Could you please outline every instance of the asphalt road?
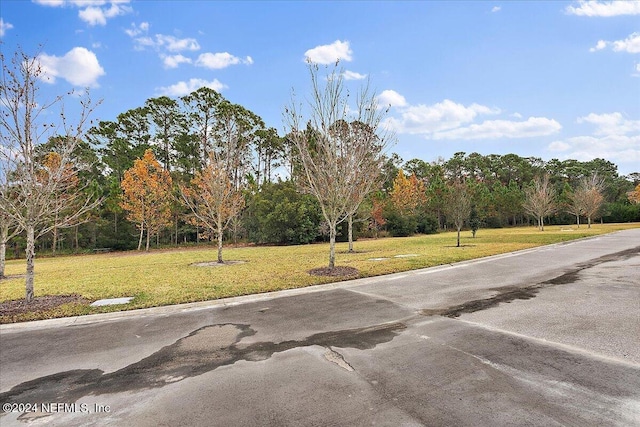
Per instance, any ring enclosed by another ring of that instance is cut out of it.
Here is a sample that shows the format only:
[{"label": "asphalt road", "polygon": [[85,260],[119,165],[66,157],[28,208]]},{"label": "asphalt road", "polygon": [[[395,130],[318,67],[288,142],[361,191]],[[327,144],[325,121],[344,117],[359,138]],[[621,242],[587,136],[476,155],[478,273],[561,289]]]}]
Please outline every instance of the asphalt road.
[{"label": "asphalt road", "polygon": [[3,406],[0,425],[260,426],[640,426],[640,228],[609,235],[446,266],[304,289],[219,301],[103,315],[0,326],[0,402]]}]

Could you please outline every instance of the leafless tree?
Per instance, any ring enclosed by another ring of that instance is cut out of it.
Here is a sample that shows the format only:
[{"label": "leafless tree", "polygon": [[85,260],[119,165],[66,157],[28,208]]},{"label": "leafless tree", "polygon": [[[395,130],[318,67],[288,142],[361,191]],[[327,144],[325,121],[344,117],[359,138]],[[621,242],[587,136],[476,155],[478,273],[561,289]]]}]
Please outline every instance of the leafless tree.
[{"label": "leafless tree", "polygon": [[211,154],[208,164],[201,172],[197,172],[189,187],[183,186],[181,192],[184,203],[192,212],[195,225],[202,225],[209,233],[211,237],[216,237],[218,241],[218,263],[223,263],[222,253],[224,232],[244,208],[244,199],[241,192],[235,188],[225,167],[226,161]]},{"label": "leafless tree", "polygon": [[335,268],[335,242],[337,225],[354,214],[365,197],[375,187],[382,162],[382,153],[391,136],[383,130],[381,124],[385,111],[378,108],[376,99],[366,85],[355,99],[355,108],[349,105],[349,95],[344,88],[343,76],[336,66],[327,77],[326,84],[321,85],[318,65],[309,64],[312,87],[307,114],[303,114],[303,106],[296,104],[295,97],[283,113],[288,137],[294,147],[296,159],[291,162],[300,164],[300,184],[305,191],[315,196],[319,202],[323,216],[329,227],[330,247],[329,268]]},{"label": "leafless tree", "polygon": [[544,231],[544,217],[550,215],[556,211],[556,193],[554,188],[550,183],[549,173],[535,178],[531,186],[524,190],[525,196],[525,200],[523,206],[526,212],[536,218],[540,231]]},{"label": "leafless tree", "polygon": [[[67,120],[62,103],[64,96],[58,96],[50,102],[43,102],[38,98],[39,80],[46,77],[37,58],[18,51],[8,63],[1,53],[2,73],[0,85],[0,118],[1,140],[0,153],[2,164],[8,168],[2,171],[7,185],[0,186],[0,210],[10,217],[26,234],[27,241],[26,254],[26,301],[30,302],[34,295],[35,241],[40,237],[55,228],[71,227],[86,219],[85,214],[96,206],[100,201],[86,194],[82,185],[68,188],[68,173],[78,170],[73,153],[81,137],[85,123],[97,104],[92,103],[87,92],[80,102],[80,113],[77,121],[73,126]],[[45,162],[37,148],[53,136],[59,137],[61,142],[55,162]],[[64,194],[68,203],[64,206],[56,202],[60,194]],[[47,117],[58,117],[59,123],[44,122]],[[54,110],[60,113],[56,116],[50,113]],[[74,210],[68,210],[68,206],[75,206]]]},{"label": "leafless tree", "polygon": [[445,214],[448,220],[452,221],[457,231],[457,247],[460,247],[460,233],[465,221],[469,220],[471,214],[472,200],[472,195],[468,188],[467,183],[463,181],[457,180],[448,186],[448,192],[445,198],[446,202],[445,207]]},{"label": "leafless tree", "polygon": [[[5,211],[3,207],[5,204],[0,201],[0,279],[5,278],[6,252],[6,246],[8,242],[22,231],[17,222]],[[10,189],[6,187],[7,185],[5,178],[5,175],[9,168],[2,166],[2,170],[0,172],[0,186],[3,188],[0,191],[0,197],[10,197],[11,195]]]},{"label": "leafless tree", "polygon": [[600,212],[604,201],[604,197],[602,193],[604,186],[604,180],[595,174],[589,177],[585,177],[581,180],[577,189],[574,194],[574,198],[579,204],[581,206],[583,215],[587,217],[588,224],[588,228],[591,228],[591,219]]}]

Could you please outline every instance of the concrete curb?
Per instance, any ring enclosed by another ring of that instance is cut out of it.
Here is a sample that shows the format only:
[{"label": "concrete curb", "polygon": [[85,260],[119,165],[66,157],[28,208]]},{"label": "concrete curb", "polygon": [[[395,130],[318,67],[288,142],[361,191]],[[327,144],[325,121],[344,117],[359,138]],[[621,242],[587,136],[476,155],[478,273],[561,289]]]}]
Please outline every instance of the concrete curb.
[{"label": "concrete curb", "polygon": [[110,322],[133,317],[149,317],[166,316],[172,314],[230,306],[270,300],[279,298],[337,289],[347,289],[388,280],[415,275],[422,275],[459,267],[487,262],[498,259],[521,255],[552,247],[572,244],[584,241],[598,239],[625,231],[619,230],[608,234],[593,236],[500,254],[426,268],[370,277],[310,286],[301,288],[290,289],[258,294],[254,294],[213,300],[156,307],[105,313],[7,324],[0,325],[0,333],[15,333],[26,330],[32,330],[71,326],[78,326],[106,322]]}]

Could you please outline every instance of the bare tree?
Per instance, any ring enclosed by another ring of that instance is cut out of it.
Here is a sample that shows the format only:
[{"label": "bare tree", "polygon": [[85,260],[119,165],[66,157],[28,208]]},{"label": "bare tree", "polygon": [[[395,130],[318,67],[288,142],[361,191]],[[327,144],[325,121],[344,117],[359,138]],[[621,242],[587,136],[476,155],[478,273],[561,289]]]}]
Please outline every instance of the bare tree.
[{"label": "bare tree", "polygon": [[576,216],[578,228],[580,224],[579,219],[581,215],[587,217],[589,229],[591,226],[591,219],[598,214],[604,201],[604,197],[602,193],[604,186],[604,180],[596,174],[588,177],[583,177],[580,181],[577,187],[569,197],[569,202],[566,211]]},{"label": "bare tree", "polygon": [[306,119],[302,114],[303,106],[296,105],[295,98],[283,113],[288,133],[288,137],[295,149],[296,159],[291,162],[300,166],[300,183],[304,190],[318,199],[323,216],[329,227],[330,247],[329,268],[335,268],[335,245],[337,225],[354,214],[363,200],[375,187],[382,164],[382,152],[391,138],[380,127],[385,111],[378,108],[376,97],[369,93],[368,85],[360,92],[355,101],[355,108],[349,107],[349,94],[344,90],[342,73],[335,67],[329,75],[324,86],[320,84],[317,65],[309,64],[313,94],[308,103],[309,110]]},{"label": "bare tree", "polygon": [[445,200],[445,214],[448,220],[452,221],[457,231],[457,247],[460,247],[460,233],[465,221],[469,220],[471,214],[472,200],[472,196],[469,190],[466,182],[457,180],[450,185]]},{"label": "bare tree", "polygon": [[546,172],[543,176],[539,176],[534,179],[532,185],[524,190],[525,196],[525,200],[523,206],[526,212],[536,218],[540,231],[544,231],[544,217],[550,215],[556,211],[556,193],[554,188],[550,183],[550,177]]},{"label": "bare tree", "polygon": [[589,229],[591,226],[591,219],[600,212],[604,201],[604,197],[602,193],[604,186],[604,180],[596,174],[589,177],[585,177],[581,180],[574,197],[579,200],[579,202],[583,209],[583,213],[587,218]]},{"label": "bare tree", "polygon": [[[73,125],[68,122],[62,104],[64,96],[58,96],[50,102],[43,102],[38,99],[39,79],[46,78],[37,57],[30,57],[19,50],[8,64],[1,52],[2,74],[0,85],[0,117],[1,139],[0,156],[8,169],[3,171],[7,185],[0,186],[0,210],[9,216],[27,235],[26,258],[26,301],[30,302],[34,295],[35,241],[40,237],[55,228],[72,227],[86,219],[85,214],[100,203],[82,190],[83,186],[77,186],[72,189],[67,185],[69,171],[78,169],[73,153],[82,135],[83,128],[96,104],[91,102],[87,92],[80,102],[81,108],[77,122]],[[61,142],[57,152],[58,156],[55,163],[42,162],[37,148],[54,135],[58,135]],[[59,109],[59,123],[44,123],[45,117],[51,117],[51,109]],[[65,194],[68,205],[64,206],[55,202],[59,194]],[[67,206],[76,206],[70,212]]]},{"label": "bare tree", "polygon": [[218,263],[223,263],[222,253],[224,232],[239,214],[244,206],[244,199],[240,191],[235,188],[225,168],[225,161],[217,158],[212,154],[208,163],[202,172],[197,172],[191,183],[191,187],[182,187],[181,192],[184,203],[193,213],[195,224],[203,226],[218,240]]}]

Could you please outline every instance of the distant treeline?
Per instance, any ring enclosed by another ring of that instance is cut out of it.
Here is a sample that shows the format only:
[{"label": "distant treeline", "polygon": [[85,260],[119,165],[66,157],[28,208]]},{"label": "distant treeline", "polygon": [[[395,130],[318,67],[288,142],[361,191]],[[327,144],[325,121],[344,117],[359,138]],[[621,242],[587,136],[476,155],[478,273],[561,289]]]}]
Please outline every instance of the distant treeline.
[{"label": "distant treeline", "polygon": [[[142,106],[118,115],[115,121],[102,121],[88,131],[74,154],[80,167],[77,177],[83,189],[103,201],[84,218],[84,223],[68,228],[56,228],[38,239],[38,252],[89,252],[95,250],[129,250],[138,247],[140,234],[123,209],[123,181],[125,173],[150,148],[162,169],[170,174],[173,187],[170,222],[153,237],[152,246],[182,245],[195,244],[211,237],[188,218],[191,212],[180,201],[180,187],[189,184],[196,174],[202,171],[210,154],[220,148],[216,141],[225,139],[225,150],[233,150],[230,174],[234,188],[241,189],[244,197],[244,209],[226,230],[225,241],[265,244],[304,244],[327,239],[327,230],[317,199],[301,192],[296,177],[300,172],[292,145],[286,135],[281,137],[275,129],[266,127],[261,118],[239,105],[233,104],[214,91],[204,88],[177,100],[166,97],[150,99]],[[489,155],[456,153],[452,158],[429,162],[418,159],[404,161],[396,154],[389,155],[381,169],[378,189],[368,196],[353,219],[355,236],[404,236],[416,233],[433,233],[452,226],[453,221],[447,198],[454,182],[464,181],[472,210],[464,225],[473,228],[526,225],[534,222],[524,207],[526,190],[537,176],[548,174],[555,193],[553,212],[545,219],[551,224],[575,224],[578,218],[569,207],[573,193],[584,178],[596,176],[602,181],[603,204],[593,219],[609,222],[640,222],[640,205],[632,203],[629,196],[640,182],[640,172],[620,177],[616,165],[604,159],[596,159],[586,162],[505,155]],[[25,237],[20,233],[8,242],[7,253],[8,258],[24,256]],[[57,149],[58,141],[54,137],[38,148],[43,160]],[[346,239],[346,224],[342,224],[337,239]]]}]

